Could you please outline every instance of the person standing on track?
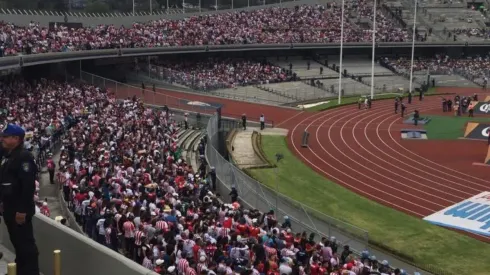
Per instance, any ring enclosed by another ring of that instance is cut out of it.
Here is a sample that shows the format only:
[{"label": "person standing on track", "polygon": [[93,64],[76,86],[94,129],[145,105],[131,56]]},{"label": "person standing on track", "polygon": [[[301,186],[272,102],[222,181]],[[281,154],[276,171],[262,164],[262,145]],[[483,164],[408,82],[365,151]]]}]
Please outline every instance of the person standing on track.
[{"label": "person standing on track", "polygon": [[411,104],[412,102],[412,93],[413,92],[409,91],[408,96],[408,104]]},{"label": "person standing on track", "polygon": [[419,111],[417,110],[415,110],[414,113],[413,118],[415,127],[416,126],[418,125],[418,121],[420,117]]},{"label": "person standing on track", "polygon": [[403,118],[405,113],[406,107],[404,103],[402,101],[401,106],[401,117]]},{"label": "person standing on track", "polygon": [[371,109],[372,105],[372,101],[370,97],[368,97],[367,100],[368,109]]},{"label": "person standing on track", "polygon": [[399,99],[397,96],[395,99],[395,114],[397,114],[398,113]]}]

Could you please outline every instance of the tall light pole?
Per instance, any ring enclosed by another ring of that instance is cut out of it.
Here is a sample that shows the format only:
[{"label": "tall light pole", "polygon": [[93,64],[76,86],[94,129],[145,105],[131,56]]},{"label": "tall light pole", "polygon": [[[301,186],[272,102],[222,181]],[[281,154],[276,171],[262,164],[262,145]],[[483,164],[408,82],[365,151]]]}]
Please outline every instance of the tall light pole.
[{"label": "tall light pole", "polygon": [[133,0],[132,2],[132,6],[133,12],[132,10],[132,15],[135,16],[135,0]]},{"label": "tall light pole", "polygon": [[276,160],[276,166],[274,170],[275,171],[276,181],[276,199],[275,203],[276,215],[278,211],[278,202],[279,188],[279,184],[278,167],[279,161],[283,159],[284,158],[283,154],[279,153],[277,153],[275,154]]},{"label": "tall light pole", "polygon": [[417,12],[417,8],[418,0],[415,0],[414,16],[413,23],[413,31],[412,48],[411,57],[410,76],[409,91],[411,94],[413,86],[412,84],[413,78],[413,73],[414,55],[414,51],[416,36],[416,28]]},{"label": "tall light pole", "polygon": [[345,0],[342,0],[341,15],[341,29],[340,48],[340,57],[339,76],[339,83],[338,100],[338,104],[341,104],[342,83],[342,78],[343,50],[343,46],[344,26],[344,12]]},{"label": "tall light pole", "polygon": [[371,99],[374,99],[374,77],[375,57],[375,48],[376,42],[375,44],[376,36],[376,6],[377,2],[378,1],[374,0],[373,13],[373,22],[372,41],[372,65],[371,78],[371,82],[370,93]]}]

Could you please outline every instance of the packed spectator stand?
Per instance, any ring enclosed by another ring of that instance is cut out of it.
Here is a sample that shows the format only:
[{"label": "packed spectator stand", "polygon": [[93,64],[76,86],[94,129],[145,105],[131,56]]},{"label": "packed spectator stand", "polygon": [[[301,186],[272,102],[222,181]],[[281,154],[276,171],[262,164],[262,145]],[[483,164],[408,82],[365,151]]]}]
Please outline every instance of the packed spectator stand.
[{"label": "packed spectator stand", "polygon": [[[424,58],[422,57],[414,59],[413,70],[414,73],[421,72],[428,72],[433,75],[447,75],[458,74],[482,86],[486,87],[490,73],[490,56],[484,56],[464,57],[456,59],[443,54],[439,54],[432,58]],[[384,58],[382,63],[389,68],[399,73],[405,74],[410,71],[411,61],[409,58]]]},{"label": "packed spectator stand", "polygon": [[[237,11],[195,16],[179,20],[162,19],[148,22],[136,23],[130,28],[120,27],[112,25],[101,25],[93,27],[86,26],[78,29],[55,25],[52,30],[47,26],[42,26],[32,21],[27,27],[16,26],[7,22],[0,22],[0,39],[1,55],[6,56],[16,55],[22,53],[28,54],[114,48],[186,46],[191,45],[255,44],[260,43],[270,44],[283,43],[307,43],[340,42],[340,27],[341,9],[334,2],[325,6],[304,5],[291,8],[275,7],[246,11]],[[377,34],[380,41],[406,41],[410,39],[407,33],[399,28],[392,22],[381,15],[378,22],[380,30]],[[346,17],[344,27],[344,36],[345,42],[353,42],[372,41],[370,31],[364,30]],[[346,13],[360,9],[370,10],[366,2],[362,1],[355,5],[346,6]]]},{"label": "packed spectator stand", "polygon": [[[213,188],[213,168],[208,168],[204,160],[198,167],[192,167],[183,157],[178,141],[185,126],[178,124],[169,108],[157,110],[146,108],[137,97],[118,102],[110,91],[79,83],[71,85],[43,79],[39,81],[27,81],[19,77],[11,77],[1,81],[1,89],[6,109],[2,110],[2,123],[18,123],[34,133],[28,146],[35,148],[35,141],[45,134],[48,139],[60,130],[62,142],[60,160],[57,164],[58,176],[66,201],[87,235],[99,243],[124,254],[140,264],[161,274],[282,274],[372,274],[393,273],[386,261],[379,262],[365,250],[360,258],[355,256],[347,246],[342,250],[333,238],[314,241],[314,234],[294,233],[289,221],[279,225],[273,211],[264,214],[252,209],[244,209],[236,199],[239,194],[231,193],[233,204],[224,204]],[[49,209],[44,200],[36,195],[41,214],[49,216]],[[198,148],[200,154],[204,155],[206,138],[202,138]],[[403,274],[398,268],[393,274]],[[31,114],[41,115],[37,120]]]},{"label": "packed spectator stand", "polygon": [[172,61],[166,60],[162,62],[156,61],[153,69],[155,73],[171,82],[191,87],[195,90],[205,91],[242,86],[284,82],[292,79],[292,75],[282,68],[268,63],[242,59],[233,59],[223,58],[211,59],[203,60],[180,60]]}]

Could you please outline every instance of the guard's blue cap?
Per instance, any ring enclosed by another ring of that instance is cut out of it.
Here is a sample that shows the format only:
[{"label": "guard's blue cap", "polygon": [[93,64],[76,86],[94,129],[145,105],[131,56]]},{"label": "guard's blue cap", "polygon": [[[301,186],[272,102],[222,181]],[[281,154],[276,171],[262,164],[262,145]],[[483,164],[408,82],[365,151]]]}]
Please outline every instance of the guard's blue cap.
[{"label": "guard's blue cap", "polygon": [[8,124],[7,127],[4,128],[1,135],[4,136],[16,136],[23,137],[25,136],[25,132],[23,128],[17,125],[13,124]]}]

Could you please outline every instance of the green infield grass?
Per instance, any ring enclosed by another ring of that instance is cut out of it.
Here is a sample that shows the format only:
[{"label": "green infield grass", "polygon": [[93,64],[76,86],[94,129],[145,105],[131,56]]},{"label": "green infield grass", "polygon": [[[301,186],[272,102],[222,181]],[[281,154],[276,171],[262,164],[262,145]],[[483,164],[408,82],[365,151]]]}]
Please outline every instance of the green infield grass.
[{"label": "green infield grass", "polygon": [[490,122],[490,118],[476,117],[471,118],[466,115],[462,116],[448,116],[428,115],[432,120],[423,128],[427,130],[428,139],[432,139],[451,140],[460,138],[464,136],[466,122]]},{"label": "green infield grass", "polygon": [[[245,171],[250,175],[263,184],[273,189],[276,188],[277,176],[279,179],[279,192],[326,214],[369,231],[370,244],[390,252],[413,263],[423,269],[431,269],[432,273],[445,274],[468,274],[477,275],[490,274],[490,245],[459,233],[433,225],[427,222],[369,200],[327,179],[314,171],[297,158],[288,148],[285,137],[275,136],[262,136],[263,151],[269,160],[275,160],[275,153],[282,153],[285,157],[277,166],[277,175],[273,168],[261,169],[250,169]],[[438,271],[428,267],[437,267]]]}]

